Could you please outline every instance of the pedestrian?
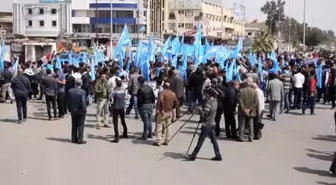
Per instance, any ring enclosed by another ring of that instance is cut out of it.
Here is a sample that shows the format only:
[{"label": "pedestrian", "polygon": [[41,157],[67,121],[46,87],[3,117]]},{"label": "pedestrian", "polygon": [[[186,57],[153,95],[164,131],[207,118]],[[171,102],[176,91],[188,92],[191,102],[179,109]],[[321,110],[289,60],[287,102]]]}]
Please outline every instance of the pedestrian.
[{"label": "pedestrian", "polygon": [[49,120],[50,122],[52,119],[51,111],[50,109],[52,104],[52,106],[54,115],[54,119],[58,118],[57,117],[56,100],[57,93],[58,88],[56,79],[52,76],[52,71],[49,69],[47,69],[46,72],[47,76],[45,76],[42,80],[42,84],[44,88],[44,93],[46,101]]},{"label": "pedestrian", "polygon": [[122,138],[128,138],[128,131],[127,126],[125,120],[125,101],[126,93],[125,89],[123,89],[121,80],[117,79],[116,82],[116,88],[112,91],[110,96],[113,100],[112,99],[113,105],[112,103],[113,110],[112,108],[112,113],[114,128],[115,138],[110,142],[118,143],[120,138],[119,135],[119,130],[118,119],[120,118],[122,126],[123,126],[123,133]]},{"label": "pedestrian", "polygon": [[276,74],[271,73],[270,76],[271,80],[270,80],[267,88],[267,92],[269,97],[269,102],[270,114],[268,115],[266,115],[274,121],[276,121],[277,115],[279,113],[279,109],[281,101],[283,100],[284,94],[283,83],[281,82]]},{"label": "pedestrian", "polygon": [[181,116],[181,106],[183,105],[184,97],[184,82],[182,78],[179,75],[177,70],[173,70],[172,73],[171,82],[171,86],[170,84],[171,89],[176,95],[179,102],[179,104],[176,108],[176,119],[179,119]]},{"label": "pedestrian", "polygon": [[293,78],[294,78],[294,104],[293,108],[296,109],[300,109],[301,107],[301,103],[302,93],[303,86],[305,82],[305,77],[301,72],[301,68],[299,68],[298,70],[297,68],[297,73],[295,74]]},{"label": "pedestrian", "polygon": [[6,96],[7,92],[10,99],[10,103],[12,104],[14,99],[13,94],[11,87],[11,82],[13,78],[13,76],[12,72],[9,71],[10,66],[9,63],[6,62],[4,66],[4,70],[1,74],[2,88],[1,102],[5,102],[6,100]]},{"label": "pedestrian", "polygon": [[173,109],[178,103],[177,97],[176,97],[175,93],[170,90],[170,82],[166,81],[163,86],[164,90],[160,93],[160,95],[158,99],[158,105],[157,109],[159,110],[157,121],[157,125],[155,133],[156,137],[156,142],[152,145],[156,146],[160,146],[162,144],[161,140],[162,134],[164,131],[165,136],[163,144],[168,146],[168,142],[171,132],[171,125],[172,113]]},{"label": "pedestrian", "polygon": [[106,79],[106,74],[102,73],[97,81],[95,85],[95,96],[97,103],[96,127],[97,130],[100,130],[101,125],[101,114],[103,115],[104,119],[104,127],[110,128],[109,127],[111,126],[108,125],[109,109],[109,103],[108,99],[109,95],[107,82]]},{"label": "pedestrian", "polygon": [[302,108],[302,114],[306,114],[305,113],[306,108],[310,108],[310,114],[312,115],[316,114],[314,112],[315,107],[315,103],[316,99],[315,100],[316,92],[316,79],[315,70],[312,70],[308,73],[310,73],[309,81],[308,94],[307,101],[303,107]]},{"label": "pedestrian", "polygon": [[83,83],[81,88],[86,92],[86,101],[87,105],[90,105],[91,103],[91,99],[90,95],[92,90],[91,83],[91,78],[89,72],[90,74],[90,67],[84,67],[82,75],[82,81]]},{"label": "pedestrian", "polygon": [[65,86],[66,82],[65,79],[65,75],[62,73],[60,71],[57,67],[55,70],[55,76],[57,83],[57,99],[58,113],[58,117],[60,118],[64,118],[66,108],[64,102],[65,104]]},{"label": "pedestrian", "polygon": [[[239,88],[239,84],[237,81],[233,81],[227,84],[229,85],[226,87],[224,87],[224,96],[223,107],[224,111],[225,127],[226,137],[229,139],[237,139],[237,130],[235,114],[237,103],[237,92]],[[219,136],[220,128],[217,128],[216,132]]]},{"label": "pedestrian", "polygon": [[256,83],[255,82],[252,86],[256,91],[257,93],[259,105],[258,103],[258,109],[257,116],[255,116],[253,121],[254,135],[254,140],[258,140],[261,139],[262,135],[262,130],[264,125],[261,121],[263,112],[264,112],[265,108],[265,99],[263,91],[260,89]]},{"label": "pedestrian", "polygon": [[284,95],[282,103],[281,101],[280,111],[286,110],[285,111],[285,113],[289,113],[290,109],[290,92],[292,89],[293,76],[291,74],[287,69],[283,71],[283,73],[280,78],[283,83]]},{"label": "pedestrian", "polygon": [[221,157],[219,146],[216,139],[215,132],[215,117],[217,110],[217,101],[215,97],[216,95],[216,91],[212,88],[210,87],[204,91],[205,100],[203,101],[205,102],[203,106],[199,107],[199,111],[202,118],[201,117],[202,123],[201,132],[198,139],[196,146],[191,155],[187,155],[186,158],[187,160],[194,161],[196,158],[204,142],[206,137],[209,136],[210,139],[214,149],[215,155],[216,156],[210,160],[219,161],[223,160],[222,159],[222,155]]},{"label": "pedestrian", "polygon": [[69,110],[71,114],[71,121],[72,125],[71,138],[72,143],[79,144],[86,144],[87,142],[83,140],[85,119],[87,111],[87,107],[85,97],[86,93],[85,91],[81,89],[82,83],[81,79],[77,78],[75,82],[75,88],[71,88],[68,93],[69,106]]},{"label": "pedestrian", "polygon": [[143,76],[140,76],[138,79],[140,86],[137,92],[137,106],[139,110],[139,113],[143,123],[143,133],[140,139],[140,140],[144,140],[151,139],[153,130],[152,129],[152,117],[155,100],[155,95],[153,89],[153,88],[148,85],[145,84],[145,80]]},{"label": "pedestrian", "polygon": [[141,75],[140,76],[139,72],[137,68],[134,68],[134,70],[133,74],[130,75],[130,79],[128,85],[128,92],[131,96],[130,103],[126,111],[126,115],[129,115],[134,105],[135,115],[135,119],[138,119],[138,115],[137,100],[137,96],[136,96],[138,89],[140,85],[138,81],[138,79]]},{"label": "pedestrian", "polygon": [[252,142],[254,137],[253,120],[254,117],[257,116],[258,108],[258,103],[259,105],[257,91],[250,86],[254,83],[252,78],[247,78],[246,83],[247,85],[243,88],[239,90],[238,97],[238,108],[239,136],[237,137],[237,141],[242,142],[243,142],[245,127],[245,123],[247,123],[249,127],[249,142]]},{"label": "pedestrian", "polygon": [[26,121],[27,117],[27,104],[29,92],[31,91],[31,85],[29,80],[27,76],[23,75],[22,72],[18,72],[17,76],[13,79],[11,83],[11,87],[13,91],[16,103],[17,108],[18,122],[19,124]]}]

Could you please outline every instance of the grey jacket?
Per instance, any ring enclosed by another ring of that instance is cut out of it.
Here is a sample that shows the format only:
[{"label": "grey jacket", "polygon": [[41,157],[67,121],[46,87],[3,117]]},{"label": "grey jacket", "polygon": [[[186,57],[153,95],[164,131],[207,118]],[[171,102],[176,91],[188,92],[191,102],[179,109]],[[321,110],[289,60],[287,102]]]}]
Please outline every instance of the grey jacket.
[{"label": "grey jacket", "polygon": [[275,79],[274,79],[270,81],[269,80],[269,84],[267,90],[267,91],[269,98],[270,101],[282,101],[283,96],[284,94],[283,83],[277,78]]},{"label": "grey jacket", "polygon": [[45,95],[50,96],[56,96],[58,92],[57,91],[57,82],[55,78],[51,76],[47,76],[42,79],[42,83],[41,83],[44,87],[44,91]]},{"label": "grey jacket", "polygon": [[179,98],[184,96],[184,82],[180,76],[176,75],[171,81],[171,83],[170,87],[172,91],[177,95],[175,96]]},{"label": "grey jacket", "polygon": [[218,100],[214,98],[209,100],[203,105],[201,113],[201,120],[203,121],[203,125],[209,127],[215,126],[215,118],[217,110],[217,105],[218,107],[217,101]]},{"label": "grey jacket", "polygon": [[86,93],[85,91],[79,88],[71,88],[68,93],[68,98],[67,96],[69,103],[68,101],[70,111],[72,115],[75,114],[86,114],[87,110],[86,101],[85,97]]},{"label": "grey jacket", "polygon": [[138,90],[140,86],[139,81],[138,83],[138,79],[141,75],[137,73],[133,73],[135,74],[130,75],[130,79],[128,85],[128,92],[132,95],[136,95]]}]

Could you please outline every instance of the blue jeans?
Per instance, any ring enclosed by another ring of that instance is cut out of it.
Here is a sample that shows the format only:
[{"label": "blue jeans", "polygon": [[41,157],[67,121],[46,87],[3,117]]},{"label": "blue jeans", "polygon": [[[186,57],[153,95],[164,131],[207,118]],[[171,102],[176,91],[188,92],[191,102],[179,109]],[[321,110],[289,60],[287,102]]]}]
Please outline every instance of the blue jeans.
[{"label": "blue jeans", "polygon": [[313,114],[314,114],[315,104],[315,96],[309,96],[307,97],[307,101],[302,107],[302,112],[305,113],[306,108],[310,108],[310,113]]},{"label": "blue jeans", "polygon": [[152,130],[152,123],[153,105],[151,104],[144,104],[143,106],[142,104],[140,108],[139,106],[139,111],[141,119],[142,119],[143,125],[143,131],[142,138],[146,139],[147,138],[151,138],[152,136],[153,131]]},{"label": "blue jeans", "polygon": [[284,109],[287,111],[291,110],[290,109],[290,100],[289,102],[290,96],[290,92],[289,91],[285,91],[284,96]]},{"label": "blue jeans", "polygon": [[134,105],[135,114],[137,118],[138,116],[139,112],[138,114],[137,100],[137,96],[135,95],[131,95],[130,103],[129,106],[126,111],[126,114],[130,114],[131,110],[133,107]]},{"label": "blue jeans", "polygon": [[21,96],[17,96],[15,97],[17,109],[18,120],[22,121],[23,119],[27,119],[27,99],[29,98]]},{"label": "blue jeans", "polygon": [[215,155],[217,157],[221,156],[219,146],[217,142],[215,134],[215,130],[214,127],[204,126],[201,127],[201,132],[199,136],[197,144],[193,152],[192,153],[193,156],[197,156],[204,142],[206,137],[209,136],[210,139],[214,149]]}]

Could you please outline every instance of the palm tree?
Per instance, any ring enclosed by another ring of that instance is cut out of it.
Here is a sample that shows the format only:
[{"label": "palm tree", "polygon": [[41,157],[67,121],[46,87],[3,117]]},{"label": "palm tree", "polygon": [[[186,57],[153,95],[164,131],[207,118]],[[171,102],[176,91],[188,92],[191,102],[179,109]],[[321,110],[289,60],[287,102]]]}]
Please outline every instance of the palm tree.
[{"label": "palm tree", "polygon": [[264,53],[268,53],[272,51],[274,48],[275,42],[273,38],[269,32],[265,30],[263,31],[262,31],[258,37],[257,37],[252,46],[253,47],[253,51],[263,51]]}]

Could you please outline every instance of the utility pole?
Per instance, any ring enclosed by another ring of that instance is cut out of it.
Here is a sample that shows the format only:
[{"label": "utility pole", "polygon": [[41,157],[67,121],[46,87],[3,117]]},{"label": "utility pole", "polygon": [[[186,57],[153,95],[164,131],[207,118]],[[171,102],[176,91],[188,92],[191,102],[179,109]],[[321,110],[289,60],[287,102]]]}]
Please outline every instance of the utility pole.
[{"label": "utility pole", "polygon": [[305,21],[306,17],[306,0],[304,0],[304,4],[303,19],[303,51],[305,51],[306,39],[306,19]]},{"label": "utility pole", "polygon": [[113,32],[113,7],[112,0],[109,2],[111,3],[110,8],[111,9],[110,12],[111,16],[110,17],[111,21],[110,32],[110,57],[112,60],[113,56],[113,52],[112,54],[113,48],[113,40],[112,42],[113,36],[112,38]]},{"label": "utility pole", "polygon": [[95,15],[95,20],[96,20],[95,24],[96,38],[96,46],[98,46],[98,0],[96,0],[96,4]]}]

